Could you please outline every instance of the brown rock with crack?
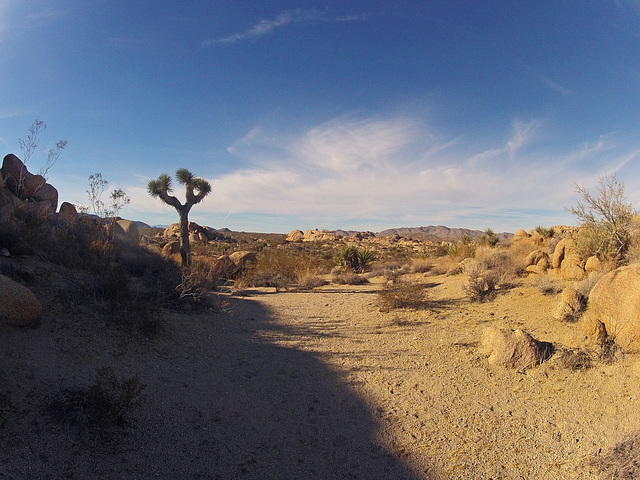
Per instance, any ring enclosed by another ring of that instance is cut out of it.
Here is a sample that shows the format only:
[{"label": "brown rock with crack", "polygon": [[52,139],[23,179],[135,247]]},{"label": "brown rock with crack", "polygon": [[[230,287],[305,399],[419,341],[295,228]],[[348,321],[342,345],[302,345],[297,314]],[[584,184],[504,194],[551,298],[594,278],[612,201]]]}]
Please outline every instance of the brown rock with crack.
[{"label": "brown rock with crack", "polygon": [[552,355],[553,347],[551,343],[538,341],[526,332],[520,329],[514,330],[495,327],[489,327],[484,331],[481,342],[480,349],[481,353],[489,355],[488,362],[492,365],[509,368],[524,369],[537,366]]},{"label": "brown rock with crack", "polygon": [[25,326],[30,324],[42,313],[42,306],[33,293],[26,287],[19,284],[7,277],[0,275],[0,322],[15,326]]}]

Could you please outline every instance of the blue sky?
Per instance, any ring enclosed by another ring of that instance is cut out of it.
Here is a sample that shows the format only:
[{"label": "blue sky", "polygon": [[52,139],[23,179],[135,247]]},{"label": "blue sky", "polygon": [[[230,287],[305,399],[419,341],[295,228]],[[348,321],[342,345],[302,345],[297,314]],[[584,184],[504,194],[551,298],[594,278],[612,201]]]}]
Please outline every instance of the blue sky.
[{"label": "blue sky", "polygon": [[0,0],[0,153],[20,153],[18,141],[37,117],[48,125],[28,166],[37,172],[57,139],[67,139],[70,143],[48,176],[63,201],[87,203],[88,176],[96,172],[132,197],[122,216],[157,225],[177,222],[176,211],[145,193],[148,180],[183,167],[211,181],[213,192],[191,211],[190,219],[215,228],[267,232],[315,228],[370,230],[435,224],[502,231],[576,222],[565,209],[576,202],[575,183],[594,189],[600,176],[614,174],[625,183],[629,201],[640,206],[640,1],[297,1],[58,1]]}]

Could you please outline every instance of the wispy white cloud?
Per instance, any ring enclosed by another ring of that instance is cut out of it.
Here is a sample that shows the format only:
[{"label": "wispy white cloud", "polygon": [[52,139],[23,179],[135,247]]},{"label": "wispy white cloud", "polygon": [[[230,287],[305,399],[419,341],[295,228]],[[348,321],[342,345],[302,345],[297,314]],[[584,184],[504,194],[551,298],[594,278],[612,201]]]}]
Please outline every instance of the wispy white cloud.
[{"label": "wispy white cloud", "polygon": [[329,17],[326,11],[314,9],[310,10],[297,9],[282,12],[271,19],[263,19],[248,29],[242,32],[220,37],[213,37],[203,41],[201,46],[210,46],[216,44],[227,44],[256,39],[270,34],[279,29],[295,24],[317,20],[325,22],[342,22],[363,21],[371,18],[371,14],[358,14]]},{"label": "wispy white cloud", "polygon": [[533,120],[526,123],[516,119],[513,123],[513,134],[511,138],[507,143],[506,150],[510,158],[513,158],[521,148],[531,141],[532,136],[540,125],[540,120]]},{"label": "wispy white cloud", "polygon": [[247,30],[243,32],[221,37],[216,37],[208,39],[202,42],[203,47],[219,43],[223,44],[234,43],[239,41],[255,39],[270,34],[276,30],[289,25],[322,18],[323,13],[317,10],[302,10],[298,9],[282,12],[272,19],[264,19],[260,21]]},{"label": "wispy white cloud", "polygon": [[[286,220],[291,228],[357,228],[368,229],[435,224],[514,231],[518,228],[532,228],[540,224],[550,225],[573,220],[564,209],[575,201],[574,183],[588,184],[604,173],[628,169],[640,159],[640,149],[626,149],[606,136],[580,144],[564,152],[551,155],[543,147],[546,140],[535,135],[540,121],[513,121],[503,134],[510,140],[492,150],[474,152],[468,145],[433,131],[428,125],[408,117],[372,117],[342,116],[295,135],[281,135],[261,126],[251,130],[228,149],[243,167],[210,179],[213,188],[211,194],[197,209],[197,215],[213,223],[218,219],[249,215],[253,217],[268,216]],[[128,189],[136,206],[147,215],[167,213],[168,207],[150,198],[140,185]]]},{"label": "wispy white cloud", "polygon": [[552,90],[563,95],[570,95],[573,91],[555,82],[546,76],[540,74],[540,77],[544,84]]}]

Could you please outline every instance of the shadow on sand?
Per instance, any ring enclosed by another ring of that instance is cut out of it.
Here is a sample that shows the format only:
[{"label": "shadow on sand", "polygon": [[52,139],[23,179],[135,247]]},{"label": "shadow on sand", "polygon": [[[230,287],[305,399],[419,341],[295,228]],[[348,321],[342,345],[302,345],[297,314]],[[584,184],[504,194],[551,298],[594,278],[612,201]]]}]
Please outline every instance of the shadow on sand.
[{"label": "shadow on sand", "polygon": [[[430,479],[429,474],[412,472],[399,455],[385,449],[376,438],[377,425],[367,405],[312,353],[275,345],[256,332],[286,333],[260,305],[249,299],[230,298],[225,313],[168,314],[163,332],[147,343],[124,338],[123,332],[102,334],[86,327],[42,327],[29,331],[8,331],[5,354],[19,361],[20,368],[5,363],[3,377],[15,403],[22,402],[20,414],[17,408],[6,415],[6,428],[0,431],[0,440],[5,458],[0,465],[0,478],[67,478],[282,479]],[[46,417],[41,404],[65,382],[88,383],[93,371],[107,365],[120,375],[137,374],[146,386],[144,405],[132,416],[131,426],[112,434],[96,435]],[[34,386],[20,392],[22,377],[29,377]],[[33,342],[35,350],[21,348],[20,342]],[[36,389],[44,393],[29,396]]]}]

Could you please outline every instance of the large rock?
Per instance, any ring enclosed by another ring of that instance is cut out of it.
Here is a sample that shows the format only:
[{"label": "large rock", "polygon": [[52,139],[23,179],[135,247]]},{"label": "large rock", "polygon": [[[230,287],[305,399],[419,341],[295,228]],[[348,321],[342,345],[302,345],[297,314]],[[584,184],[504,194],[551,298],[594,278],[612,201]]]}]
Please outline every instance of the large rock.
[{"label": "large rock", "polygon": [[17,283],[7,277],[0,275],[0,322],[15,326],[26,326],[33,322],[42,312],[42,306],[35,296],[28,288]]},{"label": "large rock", "polygon": [[234,263],[238,268],[245,269],[257,262],[257,257],[255,253],[248,251],[239,251],[232,253],[229,257]]},{"label": "large rock", "polygon": [[1,171],[5,186],[15,195],[19,198],[23,200],[31,199],[37,202],[46,202],[50,204],[54,212],[57,208],[58,202],[58,192],[54,187],[46,183],[46,179],[43,176],[30,173],[24,164],[18,157],[13,154],[9,154],[4,157]]},{"label": "large rock", "polygon": [[219,280],[231,280],[235,279],[238,273],[238,267],[229,256],[223,255],[218,258],[215,263],[211,269],[211,275],[215,278]]},{"label": "large rock", "polygon": [[575,288],[571,287],[566,287],[562,292],[559,302],[554,312],[554,317],[562,321],[569,321],[577,319],[578,315],[583,311],[583,303],[582,298]]},{"label": "large rock", "polygon": [[484,355],[489,355],[488,361],[491,365],[509,368],[524,369],[537,366],[552,355],[553,351],[553,345],[547,342],[543,342],[536,340],[528,333],[520,329],[515,330],[490,327],[484,331],[481,341],[480,350]]},{"label": "large rock", "polygon": [[118,228],[114,230],[117,235],[126,240],[130,242],[135,244],[139,243],[140,239],[139,231],[137,226],[135,222],[128,220],[117,220],[116,224]]},{"label": "large rock", "polygon": [[640,353],[640,264],[636,264],[621,267],[603,276],[592,289],[589,298],[584,328],[586,334],[590,339],[598,340],[597,335],[602,336],[602,325],[607,337],[621,347],[624,352],[631,353]]},{"label": "large rock", "polygon": [[575,242],[570,238],[563,238],[556,246],[553,254],[552,263],[553,268],[559,270],[561,277],[566,280],[573,281],[578,281],[584,279],[586,273],[583,267],[582,262],[577,252]]},{"label": "large rock", "polygon": [[300,230],[292,230],[288,235],[286,239],[286,241],[291,242],[302,242],[304,237],[304,233]]},{"label": "large rock", "polygon": [[164,246],[162,250],[162,254],[163,256],[167,256],[169,257],[180,253],[180,242],[178,241],[171,241],[164,245]]},{"label": "large rock", "polygon": [[51,185],[47,183],[43,183],[40,188],[37,189],[31,197],[37,202],[45,202],[49,203],[52,207],[54,211],[57,209],[58,203],[58,192],[56,188]]},{"label": "large rock", "polygon": [[604,265],[602,261],[596,256],[592,256],[587,259],[587,260],[585,264],[585,271],[588,273],[601,271],[604,267]]},{"label": "large rock", "polygon": [[59,217],[69,224],[73,223],[77,220],[78,216],[77,210],[75,206],[68,202],[63,202],[60,207],[58,214]]},{"label": "large rock", "polygon": [[513,237],[513,241],[516,241],[529,238],[529,234],[523,229],[518,229],[515,233]]},{"label": "large rock", "polygon": [[338,240],[338,236],[330,231],[325,229],[320,231],[316,229],[317,230],[309,230],[304,233],[303,242],[332,242]]}]

